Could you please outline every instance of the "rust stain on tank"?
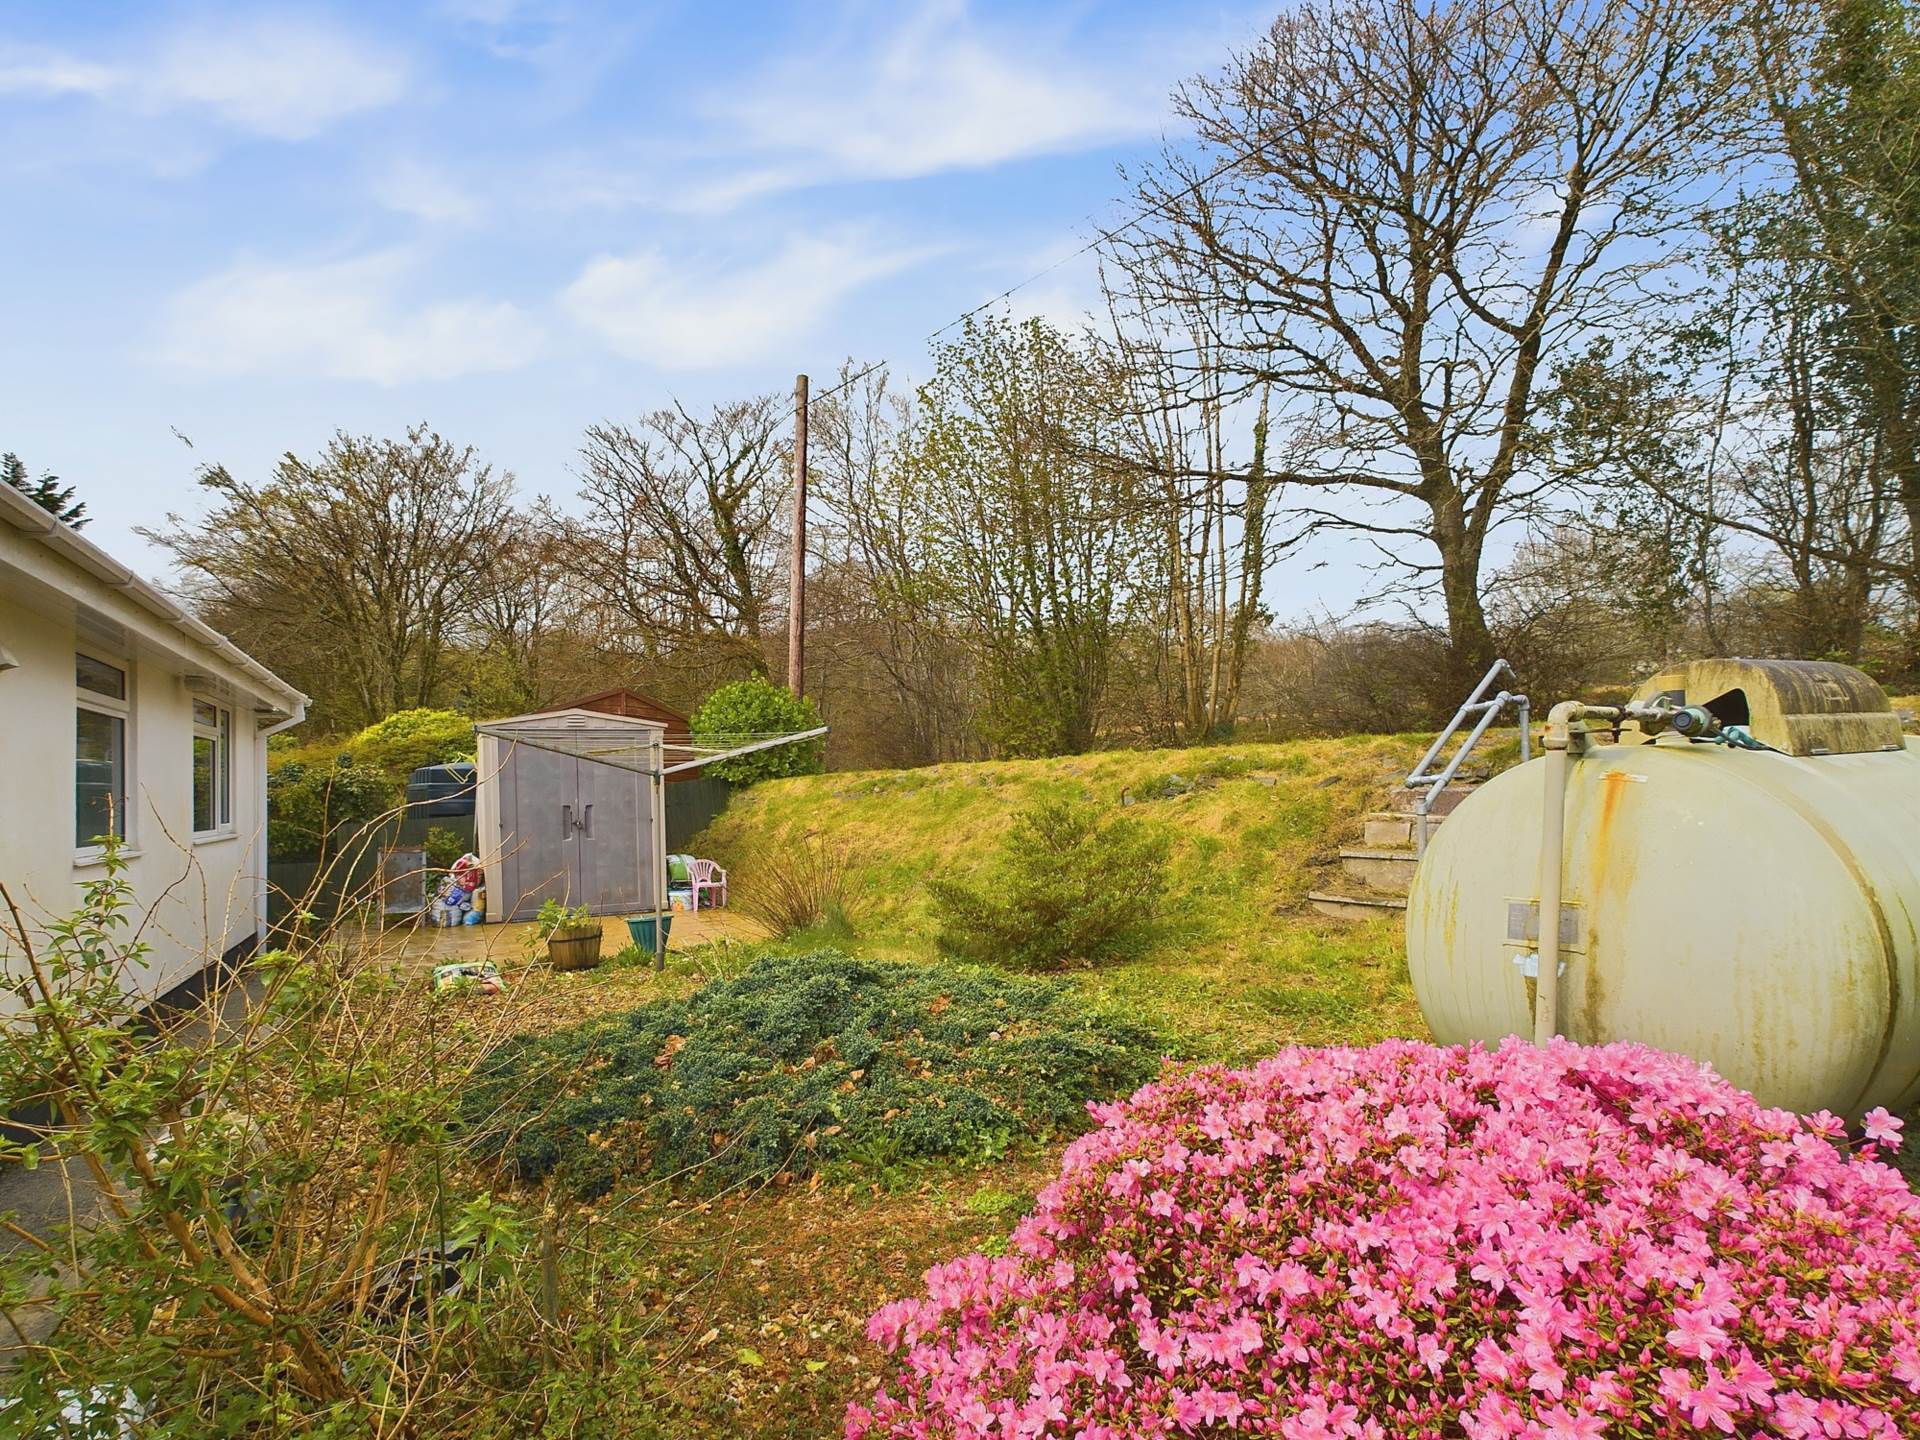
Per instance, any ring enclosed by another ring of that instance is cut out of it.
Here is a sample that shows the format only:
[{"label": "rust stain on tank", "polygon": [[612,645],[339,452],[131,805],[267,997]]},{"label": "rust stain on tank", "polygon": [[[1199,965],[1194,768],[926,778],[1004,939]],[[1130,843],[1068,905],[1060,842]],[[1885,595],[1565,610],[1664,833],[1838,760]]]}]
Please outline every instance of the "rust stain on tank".
[{"label": "rust stain on tank", "polygon": [[1629,785],[1640,783],[1639,778],[1620,770],[1609,770],[1600,780],[1600,805],[1586,849],[1586,883],[1584,897],[1588,916],[1584,958],[1584,982],[1579,988],[1581,1028],[1589,1035],[1598,1035],[1604,1028],[1604,1014],[1609,988],[1605,964],[1605,947],[1597,923],[1602,912],[1601,898],[1610,888],[1623,892],[1630,886],[1635,868],[1634,855],[1616,855],[1615,829],[1622,799]]},{"label": "rust stain on tank", "polygon": [[1611,770],[1602,779],[1603,792],[1600,817],[1596,829],[1596,842],[1603,845],[1609,837],[1615,816],[1625,785],[1630,783],[1625,771]]}]

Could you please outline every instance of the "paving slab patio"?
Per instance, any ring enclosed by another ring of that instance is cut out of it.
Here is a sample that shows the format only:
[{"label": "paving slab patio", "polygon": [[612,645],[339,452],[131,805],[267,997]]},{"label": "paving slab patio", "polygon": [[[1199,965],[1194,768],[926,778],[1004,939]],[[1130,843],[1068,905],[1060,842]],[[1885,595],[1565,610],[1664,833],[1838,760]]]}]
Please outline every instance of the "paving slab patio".
[{"label": "paving slab patio", "polygon": [[[406,934],[397,951],[405,962],[423,965],[490,959],[499,964],[522,959],[537,928],[531,921],[441,928],[421,926]],[[675,911],[669,931],[668,949],[677,952],[722,939],[745,940],[764,938],[765,929],[743,915],[726,909],[705,909],[695,912]],[[611,955],[631,943],[624,916],[602,916],[603,955]]]}]

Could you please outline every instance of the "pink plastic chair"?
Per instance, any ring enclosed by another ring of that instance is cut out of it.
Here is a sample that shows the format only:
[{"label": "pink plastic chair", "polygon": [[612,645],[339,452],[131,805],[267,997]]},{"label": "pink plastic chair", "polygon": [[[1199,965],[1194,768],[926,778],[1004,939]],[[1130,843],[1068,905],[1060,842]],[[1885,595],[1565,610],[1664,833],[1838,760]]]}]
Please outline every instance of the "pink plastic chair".
[{"label": "pink plastic chair", "polygon": [[[718,891],[720,908],[727,906],[727,872],[712,860],[695,858],[690,861],[689,872],[694,912],[699,909],[699,899],[703,889],[710,893]],[[709,908],[716,908],[710,904]]]}]

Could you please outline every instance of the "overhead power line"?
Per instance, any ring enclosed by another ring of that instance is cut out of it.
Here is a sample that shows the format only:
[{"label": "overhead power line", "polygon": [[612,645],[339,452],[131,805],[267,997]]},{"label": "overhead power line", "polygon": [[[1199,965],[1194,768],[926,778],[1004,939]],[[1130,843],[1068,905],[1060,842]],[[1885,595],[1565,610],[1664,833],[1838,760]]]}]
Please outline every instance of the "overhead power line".
[{"label": "overhead power line", "polygon": [[[926,336],[923,343],[930,346],[941,336],[1012,297],[1016,293],[1066,265],[1166,211],[1168,205],[1196,193],[1237,166],[1260,155],[1280,138],[1276,137],[1229,156],[1225,161],[1158,203],[1113,226],[1098,231],[1086,243],[946,322]],[[876,371],[885,368],[888,361],[874,361],[829,387],[813,392],[806,403],[810,406],[840,393]],[[773,422],[777,425],[795,417],[797,405]]]}]

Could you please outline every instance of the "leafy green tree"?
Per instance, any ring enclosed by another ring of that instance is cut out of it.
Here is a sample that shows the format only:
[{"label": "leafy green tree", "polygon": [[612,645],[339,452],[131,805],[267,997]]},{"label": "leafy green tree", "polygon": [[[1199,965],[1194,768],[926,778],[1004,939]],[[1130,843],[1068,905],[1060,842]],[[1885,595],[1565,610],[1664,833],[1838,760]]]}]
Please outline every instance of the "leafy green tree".
[{"label": "leafy green tree", "polygon": [[1096,740],[1114,663],[1153,543],[1151,516],[1135,468],[1113,458],[1123,450],[1116,382],[1095,356],[1037,318],[1021,322],[989,317],[967,321],[961,339],[935,351],[936,374],[918,395],[920,427],[907,465],[926,507],[931,573],[943,610],[979,657],[983,734],[1000,753],[1029,756],[1084,752]]},{"label": "leafy green tree", "polygon": [[88,524],[85,503],[74,501],[75,487],[61,485],[57,476],[45,471],[36,479],[29,477],[24,463],[12,451],[0,456],[0,479],[22,493],[60,521],[77,530]]},{"label": "leafy green tree", "polygon": [[287,455],[264,481],[242,480],[216,464],[199,473],[211,509],[197,521],[170,514],[165,529],[140,532],[171,555],[201,616],[253,654],[272,656],[276,670],[315,699],[309,714],[322,725],[364,726],[401,710],[431,705],[444,694],[448,656],[479,629],[475,613],[497,582],[500,544],[513,533],[512,478],[481,462],[477,454],[420,425],[399,439],[335,435],[314,460]]},{"label": "leafy green tree", "polygon": [[[822,723],[813,703],[757,677],[725,684],[710,695],[690,720],[693,739],[703,745],[738,745],[753,739],[798,733],[818,727]],[[824,742],[816,739],[766,749],[706,766],[705,771],[735,784],[750,784],[761,780],[816,773],[824,769]]]},{"label": "leafy green tree", "polygon": [[342,750],[357,765],[375,768],[401,786],[414,769],[424,766],[474,760],[476,747],[473,718],[450,710],[418,708],[396,712],[345,740]]}]

